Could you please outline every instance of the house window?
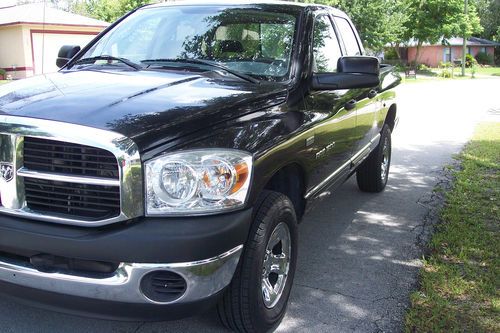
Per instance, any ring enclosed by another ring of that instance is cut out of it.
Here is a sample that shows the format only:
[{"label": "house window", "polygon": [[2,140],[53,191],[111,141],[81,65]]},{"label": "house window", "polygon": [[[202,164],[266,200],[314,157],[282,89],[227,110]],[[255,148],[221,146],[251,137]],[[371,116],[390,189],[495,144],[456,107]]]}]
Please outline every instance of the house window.
[{"label": "house window", "polygon": [[486,47],[481,47],[480,50],[481,53],[486,53]]},{"label": "house window", "polygon": [[443,59],[444,62],[451,62],[452,58],[452,51],[451,47],[445,47],[443,51],[444,54]]},{"label": "house window", "polygon": [[471,54],[472,56],[472,51],[471,47],[467,47],[467,53],[465,54]]}]

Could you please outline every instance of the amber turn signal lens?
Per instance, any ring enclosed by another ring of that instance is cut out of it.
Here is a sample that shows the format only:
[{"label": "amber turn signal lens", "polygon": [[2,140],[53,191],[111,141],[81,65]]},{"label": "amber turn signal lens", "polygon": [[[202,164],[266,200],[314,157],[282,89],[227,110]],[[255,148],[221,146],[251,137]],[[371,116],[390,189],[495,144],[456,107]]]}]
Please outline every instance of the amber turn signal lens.
[{"label": "amber turn signal lens", "polygon": [[236,176],[236,182],[234,186],[231,191],[231,193],[236,193],[245,183],[248,177],[249,173],[248,167],[246,163],[241,163],[236,165],[235,164]]}]

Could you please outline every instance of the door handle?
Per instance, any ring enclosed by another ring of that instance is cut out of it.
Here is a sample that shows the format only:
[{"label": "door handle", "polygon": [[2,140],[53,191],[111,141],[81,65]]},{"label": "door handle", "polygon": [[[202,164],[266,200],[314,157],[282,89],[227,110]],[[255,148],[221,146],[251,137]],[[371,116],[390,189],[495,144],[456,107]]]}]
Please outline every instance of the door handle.
[{"label": "door handle", "polygon": [[347,110],[351,110],[355,108],[356,106],[357,101],[353,99],[345,103],[344,109],[345,108]]},{"label": "door handle", "polygon": [[371,89],[368,93],[368,98],[372,99],[377,96],[378,92],[377,94],[377,91],[372,89],[372,91]]}]

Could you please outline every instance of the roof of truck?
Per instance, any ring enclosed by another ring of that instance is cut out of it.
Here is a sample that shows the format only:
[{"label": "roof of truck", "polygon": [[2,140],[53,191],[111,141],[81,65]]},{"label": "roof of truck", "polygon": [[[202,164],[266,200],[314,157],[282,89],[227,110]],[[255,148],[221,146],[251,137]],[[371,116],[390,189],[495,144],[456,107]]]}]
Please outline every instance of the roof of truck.
[{"label": "roof of truck", "polygon": [[262,0],[175,0],[166,2],[154,4],[145,7],[157,7],[180,6],[199,6],[222,5],[234,6],[243,5],[268,5],[285,6],[303,8],[309,7],[314,8],[323,8],[332,10],[335,13],[333,14],[344,17],[348,16],[342,11],[333,7],[325,5],[311,3],[307,3],[287,1],[282,1],[274,0],[270,1]]}]

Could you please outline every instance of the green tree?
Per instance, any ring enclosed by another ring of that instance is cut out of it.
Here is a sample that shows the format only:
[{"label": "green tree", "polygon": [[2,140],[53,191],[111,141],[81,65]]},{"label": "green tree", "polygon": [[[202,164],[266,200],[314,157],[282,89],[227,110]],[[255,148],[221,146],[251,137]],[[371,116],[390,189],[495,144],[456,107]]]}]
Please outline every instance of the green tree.
[{"label": "green tree", "polygon": [[406,28],[404,24],[408,19],[406,9],[406,0],[310,0],[304,0],[304,2],[330,5],[346,12],[352,20],[358,31],[365,47],[374,51],[381,51],[387,44],[391,44],[395,46],[402,42],[405,35]]},{"label": "green tree", "polygon": [[128,12],[140,6],[154,2],[153,0],[71,0],[68,10],[75,13],[91,17],[108,22],[113,22]]},{"label": "green tree", "polygon": [[122,13],[122,15],[134,9],[144,5],[149,4],[156,1],[150,0],[120,0],[120,10]]},{"label": "green tree", "polygon": [[500,0],[474,0],[473,2],[476,6],[481,25],[483,29],[482,33],[478,36],[486,39],[495,40],[500,42]]},{"label": "green tree", "polygon": [[387,44],[391,44],[395,45],[403,41],[405,30],[405,23],[408,19],[405,8],[406,2],[399,0],[380,0],[376,1],[370,0],[339,0],[337,7],[347,13],[353,21],[360,35],[364,45],[368,48],[374,51],[381,51]]},{"label": "green tree", "polygon": [[417,44],[416,62],[419,63],[421,47],[425,43],[429,43],[433,44],[450,38],[456,36],[469,36],[482,30],[475,6],[472,2],[469,7],[468,15],[464,14],[464,0],[406,0],[409,19],[406,23],[406,40],[413,39]]}]

